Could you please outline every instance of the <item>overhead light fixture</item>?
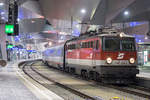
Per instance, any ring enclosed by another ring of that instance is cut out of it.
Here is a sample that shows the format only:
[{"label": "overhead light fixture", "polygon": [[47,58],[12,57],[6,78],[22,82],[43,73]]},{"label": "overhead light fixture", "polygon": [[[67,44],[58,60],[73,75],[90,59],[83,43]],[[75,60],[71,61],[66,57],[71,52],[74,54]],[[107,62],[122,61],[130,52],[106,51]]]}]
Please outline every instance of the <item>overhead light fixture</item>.
[{"label": "overhead light fixture", "polygon": [[17,20],[19,23],[20,19],[20,18],[18,18]]},{"label": "overhead light fixture", "polygon": [[47,43],[49,44],[47,45],[52,46],[52,42],[51,41]]},{"label": "overhead light fixture", "polygon": [[1,15],[5,14],[5,12],[1,12]]},{"label": "overhead light fixture", "polygon": [[0,3],[0,6],[3,6],[4,4],[5,3]]},{"label": "overhead light fixture", "polygon": [[124,13],[125,16],[128,16],[129,14],[128,10],[127,12],[126,10]]},{"label": "overhead light fixture", "polygon": [[146,36],[145,39],[146,40],[149,38]]},{"label": "overhead light fixture", "polygon": [[6,17],[2,17],[0,18],[4,20],[5,18]]},{"label": "overhead light fixture", "polygon": [[34,19],[33,21],[32,19],[31,23],[35,23]]},{"label": "overhead light fixture", "polygon": [[86,10],[85,9],[81,9],[81,13],[84,14],[86,13]]},{"label": "overhead light fixture", "polygon": [[79,28],[81,26],[77,25],[76,24],[76,28]]}]

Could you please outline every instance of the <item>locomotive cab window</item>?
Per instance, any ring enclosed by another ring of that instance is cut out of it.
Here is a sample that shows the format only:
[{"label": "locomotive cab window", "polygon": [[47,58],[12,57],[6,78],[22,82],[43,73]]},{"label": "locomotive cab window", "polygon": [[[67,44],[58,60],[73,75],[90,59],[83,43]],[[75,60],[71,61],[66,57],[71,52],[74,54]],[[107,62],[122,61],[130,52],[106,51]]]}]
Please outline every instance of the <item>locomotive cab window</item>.
[{"label": "locomotive cab window", "polygon": [[103,50],[108,51],[116,51],[120,50],[120,42],[118,38],[112,38],[114,37],[110,38],[112,37],[107,37],[103,38]]},{"label": "locomotive cab window", "polygon": [[126,39],[126,38],[122,40],[121,41],[122,50],[124,51],[135,51],[135,40],[130,38],[131,39]]},{"label": "locomotive cab window", "polygon": [[133,38],[124,38],[120,39],[113,37],[104,37],[103,40],[103,50],[106,51],[135,51],[135,43]]}]

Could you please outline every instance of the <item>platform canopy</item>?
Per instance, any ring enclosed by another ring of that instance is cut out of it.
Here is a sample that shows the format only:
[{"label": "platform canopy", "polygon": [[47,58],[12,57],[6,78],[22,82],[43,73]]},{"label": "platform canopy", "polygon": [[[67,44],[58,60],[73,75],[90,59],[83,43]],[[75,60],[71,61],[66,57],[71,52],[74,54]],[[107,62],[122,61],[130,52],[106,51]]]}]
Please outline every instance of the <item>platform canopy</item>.
[{"label": "platform canopy", "polygon": [[[91,17],[94,13],[94,12],[101,0],[39,0],[40,6],[41,4],[42,11],[46,18],[51,19],[64,19],[71,20],[71,17],[73,17],[73,20],[84,20],[89,21]],[[85,14],[84,11],[83,11],[83,13],[82,14],[82,10],[84,10],[85,10]]]}]

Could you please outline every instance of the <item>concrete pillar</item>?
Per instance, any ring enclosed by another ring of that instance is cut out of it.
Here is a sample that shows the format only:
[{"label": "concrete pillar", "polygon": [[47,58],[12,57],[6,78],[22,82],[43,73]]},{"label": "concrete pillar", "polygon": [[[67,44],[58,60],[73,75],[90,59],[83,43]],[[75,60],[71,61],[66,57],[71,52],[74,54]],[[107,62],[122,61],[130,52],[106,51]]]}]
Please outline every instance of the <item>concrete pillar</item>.
[{"label": "concrete pillar", "polygon": [[2,24],[0,26],[0,43],[2,55],[2,58],[5,60],[7,60],[6,45],[6,42],[7,38],[6,40],[7,36],[5,33],[5,26],[6,25]]},{"label": "concrete pillar", "polygon": [[148,21],[148,30],[147,35],[150,36],[150,21]]}]

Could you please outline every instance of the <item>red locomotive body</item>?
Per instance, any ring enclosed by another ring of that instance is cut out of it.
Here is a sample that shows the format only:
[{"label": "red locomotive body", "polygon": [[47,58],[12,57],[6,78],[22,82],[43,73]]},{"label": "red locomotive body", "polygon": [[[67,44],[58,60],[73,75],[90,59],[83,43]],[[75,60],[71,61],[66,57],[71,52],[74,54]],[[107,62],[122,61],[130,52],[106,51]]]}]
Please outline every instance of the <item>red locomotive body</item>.
[{"label": "red locomotive body", "polygon": [[[125,84],[132,83],[134,80],[138,72],[137,65],[137,54],[135,44],[134,37],[122,33],[118,33],[114,34],[112,33],[110,34],[98,34],[91,36],[84,36],[74,39],[67,41],[64,45],[62,49],[62,50],[61,61],[56,61],[55,67],[62,68],[66,71],[69,72],[81,75],[81,76],[93,79],[100,81],[102,81],[105,83],[118,83]],[[48,58],[46,61],[51,65],[52,61],[51,62]],[[59,62],[63,63],[59,65],[58,64]],[[51,58],[54,60],[54,57]],[[60,66],[62,67],[58,67],[58,66]]]}]

